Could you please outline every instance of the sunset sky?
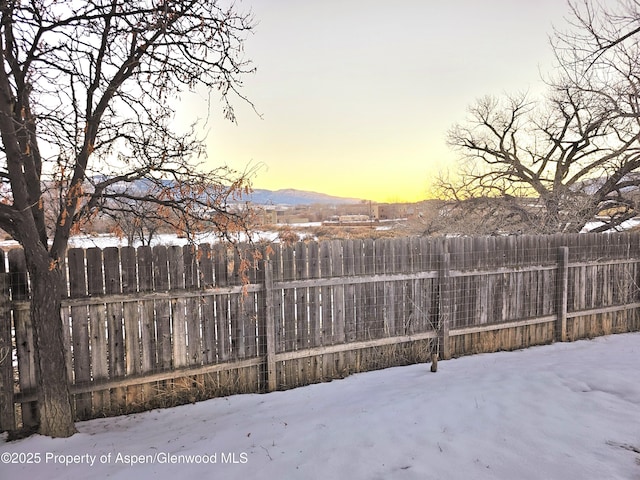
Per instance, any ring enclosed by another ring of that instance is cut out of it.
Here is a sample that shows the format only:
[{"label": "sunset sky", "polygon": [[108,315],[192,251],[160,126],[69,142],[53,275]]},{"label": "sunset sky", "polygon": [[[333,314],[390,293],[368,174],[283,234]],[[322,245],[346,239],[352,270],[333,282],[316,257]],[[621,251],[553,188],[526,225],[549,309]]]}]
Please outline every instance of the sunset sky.
[{"label": "sunset sky", "polygon": [[[254,34],[246,41],[246,56],[254,62],[258,72],[246,79],[244,93],[254,103],[262,118],[240,102],[236,101],[237,125],[224,120],[217,101],[212,102],[209,123],[208,151],[210,164],[227,164],[242,171],[249,165],[259,167],[254,178],[254,187],[271,189],[292,188],[384,202],[415,201],[431,196],[429,184],[440,169],[455,168],[456,153],[446,145],[446,133],[453,123],[465,120],[468,106],[481,95],[528,91],[535,93],[544,87],[539,77],[550,72],[554,60],[548,41],[554,25],[562,28],[569,9],[565,0],[450,0],[407,0],[396,2],[369,0],[268,0],[245,0],[237,3],[237,9],[253,11],[257,24]],[[204,116],[202,99],[189,99],[187,111]]]}]

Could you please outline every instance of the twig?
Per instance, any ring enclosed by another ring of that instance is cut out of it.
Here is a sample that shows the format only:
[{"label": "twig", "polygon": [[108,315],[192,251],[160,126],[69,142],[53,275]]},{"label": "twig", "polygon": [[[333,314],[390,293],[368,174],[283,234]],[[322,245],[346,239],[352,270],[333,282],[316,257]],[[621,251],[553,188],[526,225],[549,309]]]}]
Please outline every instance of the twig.
[{"label": "twig", "polygon": [[265,451],[268,458],[272,461],[273,461],[273,459],[270,455],[269,450],[265,447],[261,445],[261,448]]},{"label": "twig", "polygon": [[617,447],[626,450],[639,454],[640,454],[640,448],[636,447],[632,445],[620,443],[607,440],[606,444],[613,447]]},{"label": "twig", "polygon": [[9,347],[4,347],[0,348],[0,364],[1,364],[8,358],[11,351],[11,348]]}]

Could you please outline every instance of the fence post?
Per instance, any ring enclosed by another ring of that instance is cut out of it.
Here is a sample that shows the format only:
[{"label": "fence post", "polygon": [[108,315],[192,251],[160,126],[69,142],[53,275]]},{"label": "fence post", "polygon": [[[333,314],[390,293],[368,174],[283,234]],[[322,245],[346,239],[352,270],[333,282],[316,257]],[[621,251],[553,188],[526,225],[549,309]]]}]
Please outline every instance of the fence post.
[{"label": "fence post", "polygon": [[9,286],[8,275],[5,271],[4,264],[4,253],[0,251],[0,432],[5,431],[15,430],[16,426],[14,408],[14,391],[12,341],[12,333],[10,309]]},{"label": "fence post", "polygon": [[274,313],[273,290],[273,266],[271,260],[265,258],[263,263],[264,267],[264,302],[263,317],[265,338],[263,344],[266,367],[264,370],[264,384],[266,384],[268,392],[276,391],[277,387],[275,353],[275,330]]},{"label": "fence post", "polygon": [[449,331],[450,326],[451,310],[450,267],[450,253],[442,253],[439,258],[438,273],[438,310],[439,314],[438,323],[438,341],[440,349],[440,358],[447,359],[451,358]]},{"label": "fence post", "polygon": [[567,341],[567,314],[568,292],[568,264],[569,248],[565,246],[558,248],[558,256],[557,254],[558,263],[557,286],[557,298],[556,303],[557,313],[556,340],[564,342]]}]

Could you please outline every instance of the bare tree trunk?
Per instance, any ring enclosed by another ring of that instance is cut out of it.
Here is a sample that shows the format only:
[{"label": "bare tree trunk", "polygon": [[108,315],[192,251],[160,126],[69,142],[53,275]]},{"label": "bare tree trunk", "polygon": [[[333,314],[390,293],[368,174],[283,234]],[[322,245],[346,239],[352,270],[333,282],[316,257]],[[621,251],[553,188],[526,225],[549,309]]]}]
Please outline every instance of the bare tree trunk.
[{"label": "bare tree trunk", "polygon": [[30,275],[32,288],[31,307],[31,315],[34,331],[35,363],[38,386],[39,433],[50,437],[68,437],[76,433],[69,390],[68,373],[63,336],[63,327],[61,323],[61,302],[62,276],[60,268],[31,264]]}]

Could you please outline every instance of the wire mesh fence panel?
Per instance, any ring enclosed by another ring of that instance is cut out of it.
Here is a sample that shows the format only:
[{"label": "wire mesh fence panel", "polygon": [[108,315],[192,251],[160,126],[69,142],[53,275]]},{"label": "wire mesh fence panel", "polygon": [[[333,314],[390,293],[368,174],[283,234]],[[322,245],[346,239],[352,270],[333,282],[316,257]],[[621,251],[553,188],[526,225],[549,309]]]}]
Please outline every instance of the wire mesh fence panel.
[{"label": "wire mesh fence panel", "polygon": [[[71,249],[66,259],[68,296],[63,299],[61,318],[67,339],[71,387],[78,419],[174,404],[225,394],[290,388],[368,370],[429,360],[434,352],[443,357],[518,348],[555,341],[640,329],[640,233],[623,234],[491,237],[363,239],[260,245],[229,246],[222,244],[180,247]],[[21,425],[37,423],[35,355],[29,306],[29,281],[22,252],[15,249],[7,254],[4,299],[0,304],[4,318],[0,335],[1,394],[14,404],[13,417],[19,410]],[[0,427],[9,429],[11,414],[3,410]],[[16,394],[8,384],[10,377],[18,382]]]}]

